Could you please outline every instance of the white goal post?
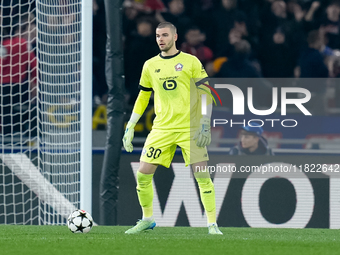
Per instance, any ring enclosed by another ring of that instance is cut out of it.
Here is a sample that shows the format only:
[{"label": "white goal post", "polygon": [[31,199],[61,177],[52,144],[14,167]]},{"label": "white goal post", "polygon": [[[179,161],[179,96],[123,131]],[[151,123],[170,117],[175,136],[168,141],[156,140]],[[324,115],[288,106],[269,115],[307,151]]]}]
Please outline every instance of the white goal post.
[{"label": "white goal post", "polygon": [[0,5],[0,78],[1,93],[0,132],[0,224],[65,224],[67,216],[75,209],[83,209],[92,214],[92,0],[1,0]]}]

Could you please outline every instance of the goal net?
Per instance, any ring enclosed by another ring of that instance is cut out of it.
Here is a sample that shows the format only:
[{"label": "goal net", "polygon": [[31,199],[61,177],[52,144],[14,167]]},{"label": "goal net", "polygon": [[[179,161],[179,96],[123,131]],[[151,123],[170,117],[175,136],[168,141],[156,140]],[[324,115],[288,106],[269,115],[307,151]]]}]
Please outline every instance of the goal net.
[{"label": "goal net", "polygon": [[81,0],[2,0],[0,4],[0,20],[1,24],[0,47],[1,116],[0,123],[1,134],[0,175],[0,224],[64,224],[68,215],[74,210],[80,207],[81,129],[80,103],[81,91]]}]

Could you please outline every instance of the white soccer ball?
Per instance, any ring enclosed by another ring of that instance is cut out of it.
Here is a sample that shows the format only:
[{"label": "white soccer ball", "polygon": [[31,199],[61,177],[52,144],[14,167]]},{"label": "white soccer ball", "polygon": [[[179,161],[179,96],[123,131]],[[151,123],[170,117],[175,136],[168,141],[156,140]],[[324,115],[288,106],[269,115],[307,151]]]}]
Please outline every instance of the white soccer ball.
[{"label": "white soccer ball", "polygon": [[76,211],[72,212],[68,218],[67,223],[67,225],[71,232],[76,233],[88,233],[91,229],[93,225],[93,221],[92,217],[89,213],[84,210],[74,210]]}]

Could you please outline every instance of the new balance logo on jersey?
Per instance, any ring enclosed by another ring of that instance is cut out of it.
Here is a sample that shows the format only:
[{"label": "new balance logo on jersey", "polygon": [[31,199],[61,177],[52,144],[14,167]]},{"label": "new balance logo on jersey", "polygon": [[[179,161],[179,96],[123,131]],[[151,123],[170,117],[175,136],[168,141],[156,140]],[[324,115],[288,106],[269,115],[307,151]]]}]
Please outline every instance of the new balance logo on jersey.
[{"label": "new balance logo on jersey", "polygon": [[155,73],[159,73],[160,71],[160,69],[155,69]]},{"label": "new balance logo on jersey", "polygon": [[203,192],[204,194],[208,194],[212,193],[211,189],[210,191],[205,191]]}]

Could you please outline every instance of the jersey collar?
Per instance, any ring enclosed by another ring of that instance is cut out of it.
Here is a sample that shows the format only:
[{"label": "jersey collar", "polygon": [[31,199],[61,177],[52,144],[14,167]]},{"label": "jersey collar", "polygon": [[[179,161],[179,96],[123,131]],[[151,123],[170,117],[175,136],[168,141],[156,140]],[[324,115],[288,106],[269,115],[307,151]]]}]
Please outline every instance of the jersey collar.
[{"label": "jersey collar", "polygon": [[175,57],[181,53],[181,51],[178,51],[177,53],[171,56],[162,56],[160,52],[159,56],[162,58],[165,59],[170,59]]}]

